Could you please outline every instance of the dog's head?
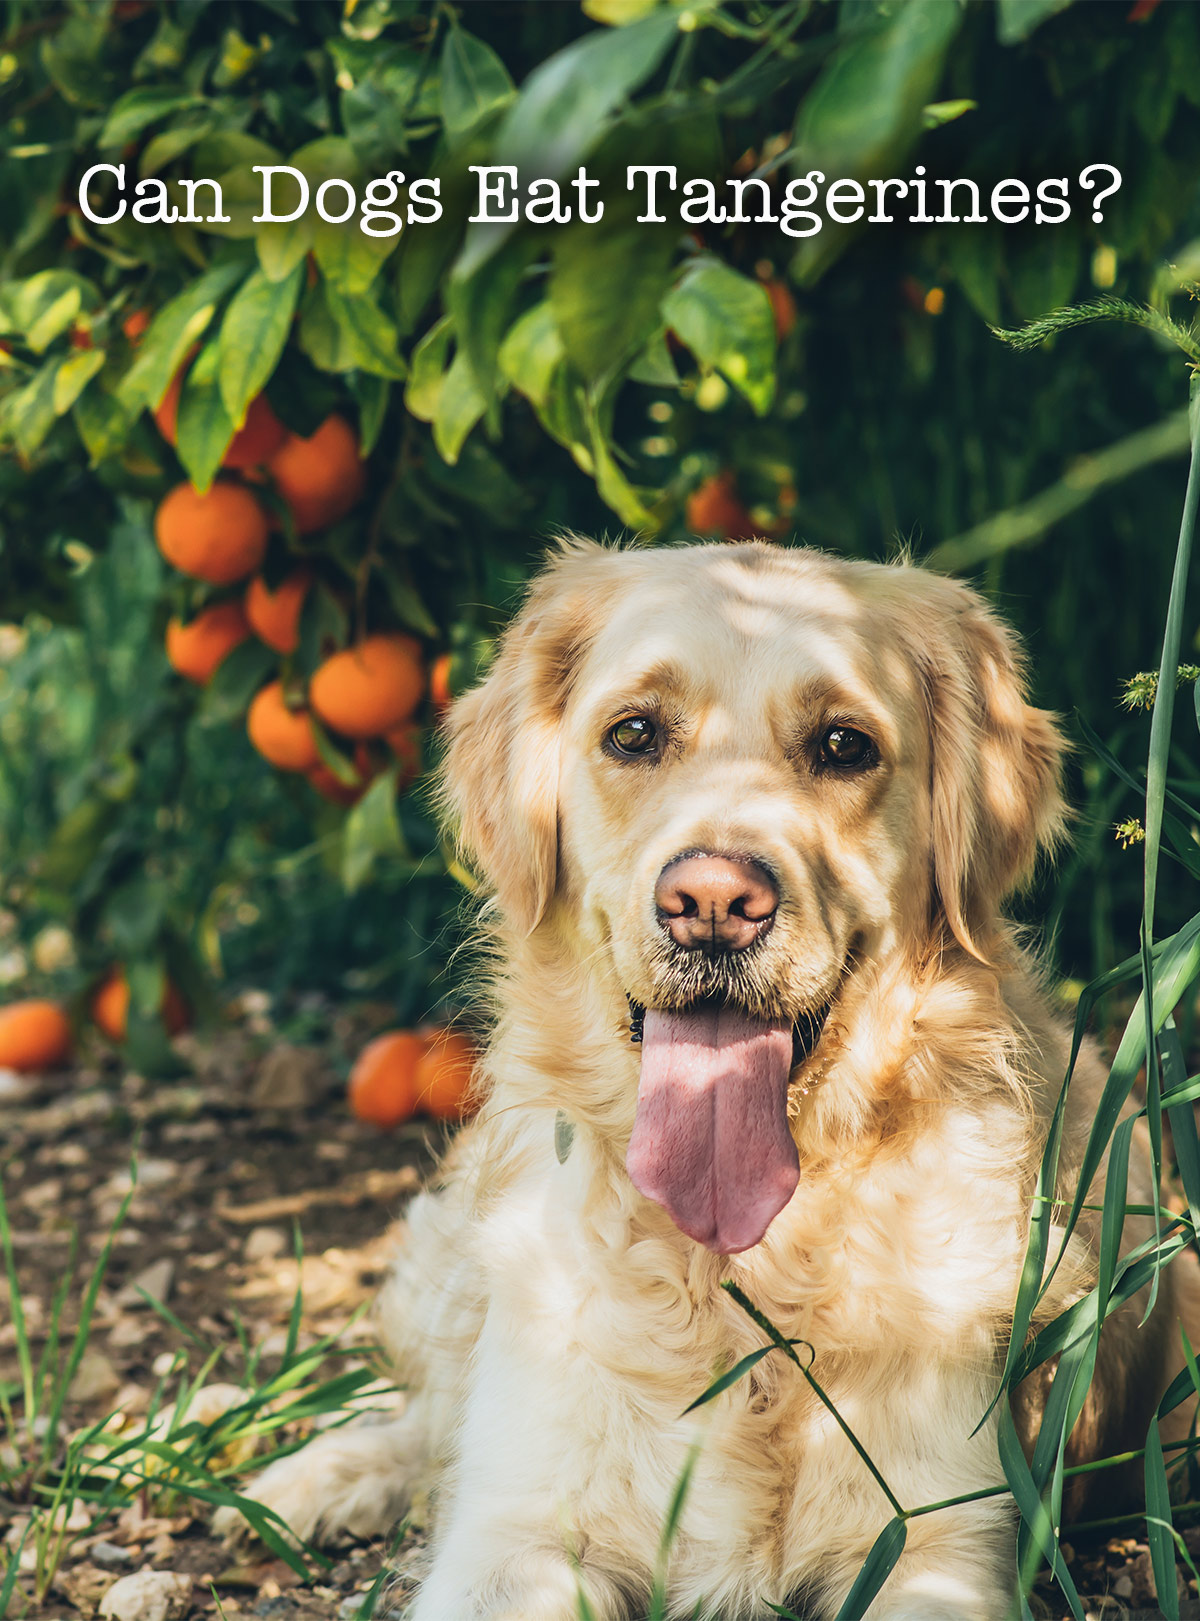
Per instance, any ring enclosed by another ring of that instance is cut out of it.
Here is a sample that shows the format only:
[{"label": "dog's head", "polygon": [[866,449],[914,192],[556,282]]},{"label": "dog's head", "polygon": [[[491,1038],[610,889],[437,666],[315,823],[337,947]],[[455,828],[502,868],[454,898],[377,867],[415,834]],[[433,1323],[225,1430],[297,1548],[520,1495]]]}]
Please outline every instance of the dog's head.
[{"label": "dog's head", "polygon": [[[795,1185],[795,1156],[784,1117],[788,1074],[814,1042],[847,974],[901,952],[916,960],[951,943],[985,960],[1000,941],[999,906],[1061,829],[1060,740],[1050,717],[1026,704],[1021,663],[1011,636],[969,588],[914,568],[841,561],[816,553],[755,544],[619,552],[584,543],[567,546],[536,582],[485,683],[452,713],[445,786],[465,847],[516,935],[552,928],[574,958],[600,966],[645,1015],[642,1087],[629,1162],[635,1182],[669,1209],[684,1230],[724,1251],[754,1243]],[[715,1190],[752,1161],[755,1197],[714,1212]]]}]

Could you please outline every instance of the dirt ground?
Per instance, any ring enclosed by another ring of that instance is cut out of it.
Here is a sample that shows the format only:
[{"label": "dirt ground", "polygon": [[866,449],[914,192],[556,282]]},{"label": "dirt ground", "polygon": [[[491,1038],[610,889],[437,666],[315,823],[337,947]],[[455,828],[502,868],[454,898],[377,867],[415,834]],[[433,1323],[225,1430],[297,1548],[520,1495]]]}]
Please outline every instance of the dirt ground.
[{"label": "dirt ground", "polygon": [[[118,1410],[135,1421],[176,1355],[196,1374],[205,1354],[190,1335],[225,1350],[208,1380],[237,1382],[243,1365],[237,1326],[263,1351],[266,1368],[282,1353],[297,1280],[291,1225],[298,1222],[303,1241],[304,1336],[341,1333],[382,1277],[392,1241],[388,1228],[435,1161],[444,1129],[417,1121],[387,1136],[350,1118],[343,1096],[347,1057],[386,1020],[387,1009],[327,1010],[304,1024],[320,1038],[298,1043],[273,1026],[261,1000],[250,999],[220,1036],[181,1042],[191,1074],[158,1082],[127,1072],[114,1052],[96,1048],[77,1069],[30,1084],[0,1083],[0,1160],[26,1317],[37,1352],[46,1338],[53,1294],[69,1256],[72,1229],[80,1235],[80,1273],[88,1272],[129,1186],[131,1157],[136,1147],[138,1181],[98,1299],[94,1325],[66,1412],[69,1430]],[[309,1584],[258,1545],[232,1553],[208,1535],[206,1508],[177,1501],[163,1518],[141,1497],[117,1516],[90,1528],[86,1514],[42,1606],[34,1605],[28,1549],[9,1615],[90,1621],[117,1580],[143,1570],[175,1574],[165,1611],[144,1621],[194,1621],[223,1614],[286,1621],[355,1616],[385,1560],[392,1565],[374,1614],[399,1621],[424,1538],[412,1529],[397,1549],[364,1544],[335,1549],[331,1566]],[[1091,1616],[1157,1616],[1148,1549],[1133,1528],[1127,1536],[1077,1538],[1064,1551]],[[0,1383],[17,1380],[16,1337],[6,1284],[0,1276]],[[28,1516],[25,1505],[0,1497],[0,1541],[15,1549]],[[1040,1618],[1066,1616],[1064,1601],[1044,1582],[1033,1597]],[[1180,1580],[1183,1617],[1200,1617],[1196,1583]],[[167,1304],[189,1336],[147,1306],[137,1285]],[[1200,1530],[1184,1533],[1194,1558],[1200,1561]],[[349,1336],[366,1345],[371,1329],[363,1322]]]}]

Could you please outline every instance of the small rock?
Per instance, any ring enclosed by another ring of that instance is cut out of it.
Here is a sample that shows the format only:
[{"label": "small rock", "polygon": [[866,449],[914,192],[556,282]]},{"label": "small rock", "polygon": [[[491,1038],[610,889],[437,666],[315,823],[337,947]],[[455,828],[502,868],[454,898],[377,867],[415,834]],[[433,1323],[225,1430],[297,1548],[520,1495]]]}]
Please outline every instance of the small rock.
[{"label": "small rock", "polygon": [[90,1557],[93,1563],[106,1569],[118,1569],[126,1567],[133,1562],[133,1554],[131,1550],[106,1540],[102,1540],[94,1544],[90,1551]]},{"label": "small rock", "polygon": [[1112,1593],[1119,1598],[1128,1598],[1132,1596],[1133,1590],[1133,1584],[1129,1574],[1121,1574],[1112,1584]]},{"label": "small rock", "polygon": [[139,1190],[163,1186],[175,1180],[179,1168],[175,1161],[145,1157],[136,1162],[136,1177],[127,1169],[114,1173],[105,1185],[104,1191],[114,1197],[124,1197],[136,1185]]},{"label": "small rock", "polygon": [[190,1599],[193,1583],[190,1577],[166,1571],[143,1570],[120,1578],[106,1593],[100,1603],[99,1614],[114,1621],[171,1621],[182,1614]]},{"label": "small rock", "polygon": [[103,1352],[90,1348],[84,1352],[68,1390],[69,1399],[89,1403],[112,1393],[119,1387],[119,1377],[111,1361]]},{"label": "small rock", "polygon": [[164,1257],[141,1270],[115,1296],[117,1306],[132,1308],[145,1306],[146,1302],[139,1290],[144,1290],[154,1301],[165,1302],[169,1297],[174,1278],[175,1264],[170,1258]]},{"label": "small rock", "polygon": [[42,1088],[42,1078],[38,1075],[31,1075],[0,1067],[0,1107],[20,1106],[32,1101]]},{"label": "small rock", "polygon": [[259,1226],[252,1229],[245,1242],[243,1254],[247,1262],[255,1263],[276,1258],[288,1249],[288,1238],[281,1229],[268,1226]]},{"label": "small rock", "polygon": [[249,1101],[255,1109],[293,1111],[305,1109],[317,1102],[329,1092],[332,1076],[326,1057],[321,1049],[280,1042],[265,1056],[259,1066],[249,1093]]}]

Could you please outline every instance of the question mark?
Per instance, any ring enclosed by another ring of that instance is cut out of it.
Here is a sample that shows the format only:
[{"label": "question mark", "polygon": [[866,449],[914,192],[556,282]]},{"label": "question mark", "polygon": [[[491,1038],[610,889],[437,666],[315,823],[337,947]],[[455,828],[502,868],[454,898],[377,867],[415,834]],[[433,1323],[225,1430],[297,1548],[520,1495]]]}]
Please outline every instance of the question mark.
[{"label": "question mark", "polygon": [[1079,176],[1079,184],[1086,189],[1094,189],[1098,183],[1088,178],[1098,173],[1105,173],[1114,177],[1111,182],[1097,193],[1094,202],[1094,211],[1092,216],[1094,223],[1102,223],[1103,215],[1100,206],[1104,199],[1116,192],[1122,184],[1122,177],[1119,170],[1111,164],[1093,164],[1084,169]]}]

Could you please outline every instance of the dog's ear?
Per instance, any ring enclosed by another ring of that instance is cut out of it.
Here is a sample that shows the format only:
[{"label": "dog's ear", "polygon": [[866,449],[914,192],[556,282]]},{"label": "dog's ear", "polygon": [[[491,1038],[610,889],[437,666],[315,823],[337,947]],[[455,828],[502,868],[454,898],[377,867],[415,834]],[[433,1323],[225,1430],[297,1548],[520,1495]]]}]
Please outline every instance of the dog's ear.
[{"label": "dog's ear", "polygon": [[932,748],[932,859],[936,896],[948,926],[961,945],[975,956],[986,957],[1003,899],[1031,878],[1039,853],[1056,845],[1067,820],[1061,781],[1065,744],[1053,716],[1027,703],[1024,660],[1013,633],[996,618],[976,592],[946,580],[944,605],[950,612],[922,649],[930,713]]},{"label": "dog's ear", "polygon": [[574,671],[590,637],[597,597],[591,582],[597,565],[612,554],[593,543],[571,540],[534,581],[524,607],[504,637],[485,681],[453,704],[446,725],[448,747],[441,775],[441,802],[464,855],[496,897],[507,920],[526,934],[538,925],[556,886],[558,866],[558,814],[562,719]]}]

